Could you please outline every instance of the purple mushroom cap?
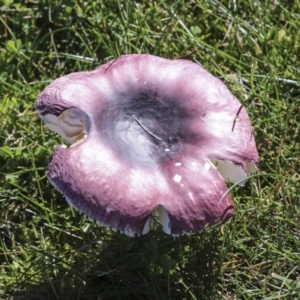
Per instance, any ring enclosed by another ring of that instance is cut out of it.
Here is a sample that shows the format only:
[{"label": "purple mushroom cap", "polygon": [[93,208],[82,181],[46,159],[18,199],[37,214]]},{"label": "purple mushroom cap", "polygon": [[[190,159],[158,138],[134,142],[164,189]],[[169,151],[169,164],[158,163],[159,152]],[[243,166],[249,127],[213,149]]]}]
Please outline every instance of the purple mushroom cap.
[{"label": "purple mushroom cap", "polygon": [[234,213],[233,203],[225,182],[243,183],[249,174],[256,171],[258,155],[247,112],[221,81],[196,64],[185,60],[169,60],[149,55],[126,55],[109,62],[93,71],[73,73],[55,80],[39,95],[36,105],[39,115],[50,129],[59,133],[72,147],[57,146],[50,158],[47,175],[51,183],[66,197],[67,201],[92,219],[130,235],[146,234],[151,226],[152,218],[160,220],[163,230],[167,233],[175,235],[200,231],[205,227],[228,220]]}]

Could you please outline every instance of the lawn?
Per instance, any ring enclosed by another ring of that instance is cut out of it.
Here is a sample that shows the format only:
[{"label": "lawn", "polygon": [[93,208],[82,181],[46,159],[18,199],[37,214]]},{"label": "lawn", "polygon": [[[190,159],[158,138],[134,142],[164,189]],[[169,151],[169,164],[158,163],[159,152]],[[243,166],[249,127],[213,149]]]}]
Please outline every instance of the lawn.
[{"label": "lawn", "polygon": [[[300,1],[280,1],[157,0],[122,1],[118,0],[88,1],[28,0],[24,1],[2,0],[0,4],[0,187],[0,299],[28,299],[33,300],[64,299],[175,299],[300,299],[300,68]],[[148,235],[131,238],[93,222],[69,206],[63,197],[49,182],[46,176],[48,160],[55,145],[65,143],[58,135],[48,130],[38,117],[34,105],[38,95],[53,79],[72,72],[91,70],[121,54],[147,53],[171,59],[186,59],[201,65],[223,81],[248,111],[260,156],[259,171],[249,179],[245,187],[232,186],[231,190],[236,210],[235,216],[224,225],[205,229],[202,233],[174,238],[159,231],[151,231]]]}]

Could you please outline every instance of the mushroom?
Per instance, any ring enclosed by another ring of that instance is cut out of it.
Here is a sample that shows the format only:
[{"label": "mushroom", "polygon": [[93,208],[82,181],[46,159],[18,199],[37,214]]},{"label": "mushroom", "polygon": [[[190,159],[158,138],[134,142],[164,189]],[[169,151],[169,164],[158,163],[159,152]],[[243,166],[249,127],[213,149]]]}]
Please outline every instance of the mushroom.
[{"label": "mushroom", "polygon": [[196,232],[217,223],[223,223],[234,214],[234,206],[225,182],[243,183],[249,174],[256,171],[258,155],[247,112],[222,82],[195,63],[185,60],[169,60],[150,55],[126,55],[110,61],[93,71],[72,73],[55,80],[40,94],[36,103],[36,108],[41,118],[50,129],[60,134],[71,146],[57,146],[50,157],[47,178],[66,198],[69,203],[94,220],[132,236],[148,233],[152,223],[160,220],[163,231],[173,235]]}]

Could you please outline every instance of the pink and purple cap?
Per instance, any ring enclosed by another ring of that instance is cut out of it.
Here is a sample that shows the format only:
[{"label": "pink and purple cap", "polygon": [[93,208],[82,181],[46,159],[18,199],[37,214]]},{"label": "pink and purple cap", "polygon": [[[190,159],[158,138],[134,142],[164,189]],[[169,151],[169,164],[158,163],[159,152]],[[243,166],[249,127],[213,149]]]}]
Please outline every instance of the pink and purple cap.
[{"label": "pink and purple cap", "polygon": [[176,235],[200,231],[209,226],[227,221],[234,214],[234,206],[225,182],[244,183],[250,173],[255,172],[258,161],[258,155],[248,114],[238,101],[221,81],[196,64],[185,60],[169,60],[149,55],[126,55],[109,62],[93,71],[73,73],[55,80],[39,96],[35,106],[39,115],[49,128],[60,134],[71,146],[57,146],[50,158],[47,176],[50,181],[66,198],[68,202],[92,219],[129,235],[145,234],[150,230],[151,224],[160,221],[163,231],[169,234]]}]

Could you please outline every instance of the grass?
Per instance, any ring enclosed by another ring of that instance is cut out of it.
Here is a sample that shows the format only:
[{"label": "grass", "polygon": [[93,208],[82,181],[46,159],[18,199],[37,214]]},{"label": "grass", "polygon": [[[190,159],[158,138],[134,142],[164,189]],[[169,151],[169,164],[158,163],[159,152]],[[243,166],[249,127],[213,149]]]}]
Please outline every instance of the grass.
[{"label": "grass", "polygon": [[[300,289],[300,102],[300,30],[300,1],[220,1],[216,0],[172,1],[123,1],[119,0],[85,1],[28,0],[24,1],[3,0],[0,9],[0,192],[1,209],[0,214],[0,299],[227,299],[299,299]],[[259,173],[249,180],[245,188],[233,187],[231,191],[235,201],[236,215],[222,227],[208,229],[201,233],[174,239],[159,232],[154,232],[139,238],[129,238],[92,222],[70,208],[62,197],[49,183],[45,175],[48,159],[55,145],[63,142],[53,133],[48,131],[37,117],[34,107],[36,97],[51,80],[74,71],[91,70],[109,60],[125,53],[149,53],[172,59],[184,58],[198,63],[223,80],[248,110],[260,154]]]}]

